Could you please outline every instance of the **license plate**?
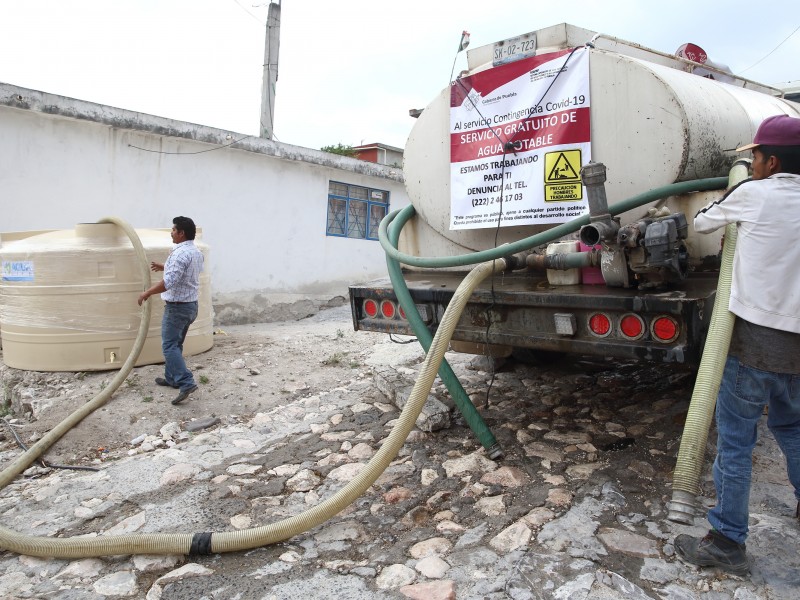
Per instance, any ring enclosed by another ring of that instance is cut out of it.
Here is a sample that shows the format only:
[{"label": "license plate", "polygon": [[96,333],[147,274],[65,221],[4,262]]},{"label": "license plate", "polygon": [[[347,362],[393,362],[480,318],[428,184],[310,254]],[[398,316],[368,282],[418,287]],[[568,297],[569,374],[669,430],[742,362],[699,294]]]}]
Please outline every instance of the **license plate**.
[{"label": "license plate", "polygon": [[493,65],[496,66],[536,55],[536,34],[532,32],[506,40],[494,44]]}]

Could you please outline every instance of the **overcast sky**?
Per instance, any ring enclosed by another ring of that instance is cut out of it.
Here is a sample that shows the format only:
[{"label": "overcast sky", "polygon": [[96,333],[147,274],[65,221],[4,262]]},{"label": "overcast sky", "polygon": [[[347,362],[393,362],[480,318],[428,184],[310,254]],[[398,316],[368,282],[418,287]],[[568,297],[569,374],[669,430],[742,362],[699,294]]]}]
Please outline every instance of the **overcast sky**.
[{"label": "overcast sky", "polygon": [[[281,0],[280,60],[275,113],[275,136],[279,141],[312,148],[339,143],[354,145],[376,142],[402,147],[414,122],[407,110],[423,107],[448,83],[462,29],[471,32],[471,49],[565,21],[671,53],[687,41],[703,46],[712,61],[727,64],[735,73],[769,84],[800,80],[800,10],[796,0],[773,0],[769,2],[673,0],[669,2],[622,0],[496,0],[492,2],[469,0]],[[259,135],[267,0],[0,0],[0,82],[245,134]],[[456,71],[465,67],[466,57],[457,57]]]}]

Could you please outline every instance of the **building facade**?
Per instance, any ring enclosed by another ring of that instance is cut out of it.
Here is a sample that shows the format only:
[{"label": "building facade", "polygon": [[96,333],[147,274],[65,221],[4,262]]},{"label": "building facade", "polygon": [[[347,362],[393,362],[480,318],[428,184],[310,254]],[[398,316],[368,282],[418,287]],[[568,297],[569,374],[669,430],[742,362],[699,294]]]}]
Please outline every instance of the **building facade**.
[{"label": "building facade", "polygon": [[91,103],[0,83],[0,178],[3,188],[3,213],[0,232],[74,228],[77,223],[92,222],[104,216],[117,216],[137,228],[170,228],[173,216],[182,215],[193,217],[211,251],[210,265],[214,307],[219,324],[265,321],[305,316],[328,304],[345,302],[348,285],[386,275],[385,256],[376,237],[381,216],[408,205],[401,169],[255,137]]}]

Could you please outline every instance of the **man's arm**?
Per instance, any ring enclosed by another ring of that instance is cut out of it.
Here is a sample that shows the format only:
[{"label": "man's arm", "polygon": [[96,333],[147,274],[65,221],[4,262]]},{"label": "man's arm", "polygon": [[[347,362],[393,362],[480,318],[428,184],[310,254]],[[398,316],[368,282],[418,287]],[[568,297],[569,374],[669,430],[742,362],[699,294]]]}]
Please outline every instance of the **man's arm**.
[{"label": "man's arm", "polygon": [[749,204],[747,200],[749,195],[747,186],[741,187],[751,180],[746,180],[728,191],[722,198],[711,202],[698,212],[694,219],[694,229],[699,233],[710,233],[730,223],[737,223],[741,221],[743,215]]},{"label": "man's arm", "polygon": [[142,293],[138,298],[137,302],[139,306],[151,296],[155,294],[165,292],[166,288],[165,284],[163,280],[154,285],[150,288]]}]

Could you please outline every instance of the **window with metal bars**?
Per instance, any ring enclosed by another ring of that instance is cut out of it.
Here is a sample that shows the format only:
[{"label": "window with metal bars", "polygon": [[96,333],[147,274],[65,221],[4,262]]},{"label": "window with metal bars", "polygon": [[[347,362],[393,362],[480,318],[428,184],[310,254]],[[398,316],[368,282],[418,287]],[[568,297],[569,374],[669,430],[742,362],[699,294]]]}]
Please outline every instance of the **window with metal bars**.
[{"label": "window with metal bars", "polygon": [[332,236],[374,240],[378,240],[378,231],[380,222],[388,212],[389,202],[389,192],[365,187],[330,181],[329,186],[328,208],[326,234]]}]

